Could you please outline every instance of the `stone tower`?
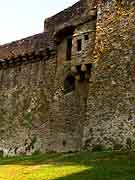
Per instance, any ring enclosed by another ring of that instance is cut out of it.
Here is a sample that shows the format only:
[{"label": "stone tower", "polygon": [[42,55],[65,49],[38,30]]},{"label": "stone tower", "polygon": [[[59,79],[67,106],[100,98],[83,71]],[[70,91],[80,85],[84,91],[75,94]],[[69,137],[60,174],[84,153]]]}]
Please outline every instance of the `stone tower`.
[{"label": "stone tower", "polygon": [[98,145],[104,146],[109,148],[118,149],[130,147],[134,147],[135,143],[135,76],[135,43],[134,39],[135,35],[135,7],[132,1],[111,1],[100,1],[97,5],[97,14],[96,37],[94,56],[95,58],[93,71],[89,89],[88,101],[87,118],[87,123],[84,129],[84,143],[87,148],[90,148],[91,146]]}]

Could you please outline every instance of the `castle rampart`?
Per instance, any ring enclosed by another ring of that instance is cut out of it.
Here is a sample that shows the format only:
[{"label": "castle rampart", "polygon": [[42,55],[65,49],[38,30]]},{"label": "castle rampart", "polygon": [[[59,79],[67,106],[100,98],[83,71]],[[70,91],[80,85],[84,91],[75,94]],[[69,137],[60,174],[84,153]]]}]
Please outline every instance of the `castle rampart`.
[{"label": "castle rampart", "polygon": [[41,152],[52,151],[63,152],[85,150],[93,150],[97,148],[110,149],[135,149],[135,126],[134,122],[135,114],[135,103],[134,70],[135,68],[134,55],[135,44],[134,39],[135,35],[134,31],[135,25],[135,7],[133,1],[112,1],[108,0],[104,1],[88,1],[82,0],[71,7],[46,20],[44,26],[46,32],[4,45],[0,47],[0,150],[5,155],[31,154],[36,151],[43,151]]}]

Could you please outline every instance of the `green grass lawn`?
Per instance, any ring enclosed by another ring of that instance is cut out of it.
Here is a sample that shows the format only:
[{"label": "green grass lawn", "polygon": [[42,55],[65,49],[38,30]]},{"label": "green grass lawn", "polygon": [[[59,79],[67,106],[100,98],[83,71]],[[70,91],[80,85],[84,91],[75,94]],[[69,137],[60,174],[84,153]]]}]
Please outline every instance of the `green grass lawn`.
[{"label": "green grass lawn", "polygon": [[82,152],[80,153],[71,153],[67,154],[61,153],[63,154],[56,153],[35,155],[27,157],[5,158],[0,158],[0,180],[135,180],[135,153],[123,152],[97,152],[93,153],[89,152]]}]

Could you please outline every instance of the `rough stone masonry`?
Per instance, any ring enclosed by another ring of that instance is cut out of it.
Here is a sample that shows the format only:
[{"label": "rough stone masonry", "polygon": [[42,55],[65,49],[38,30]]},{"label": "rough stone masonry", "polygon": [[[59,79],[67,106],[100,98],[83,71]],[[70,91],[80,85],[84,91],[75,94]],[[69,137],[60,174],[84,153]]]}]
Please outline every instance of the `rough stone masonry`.
[{"label": "rough stone masonry", "polygon": [[4,156],[8,156],[24,154],[31,154],[38,151],[45,152],[51,151],[60,152],[107,149],[115,150],[130,149],[135,149],[135,4],[133,0],[80,0],[79,2],[52,17],[45,20],[44,25],[44,32],[24,39],[0,46],[0,154]]}]

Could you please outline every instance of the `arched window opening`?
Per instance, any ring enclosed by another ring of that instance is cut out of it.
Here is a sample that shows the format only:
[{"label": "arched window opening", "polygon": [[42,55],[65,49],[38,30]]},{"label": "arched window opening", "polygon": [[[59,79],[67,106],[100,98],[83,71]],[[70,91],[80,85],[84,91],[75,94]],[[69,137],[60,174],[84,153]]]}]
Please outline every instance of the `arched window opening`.
[{"label": "arched window opening", "polygon": [[72,75],[68,75],[64,81],[64,94],[67,94],[75,90],[75,79]]}]

